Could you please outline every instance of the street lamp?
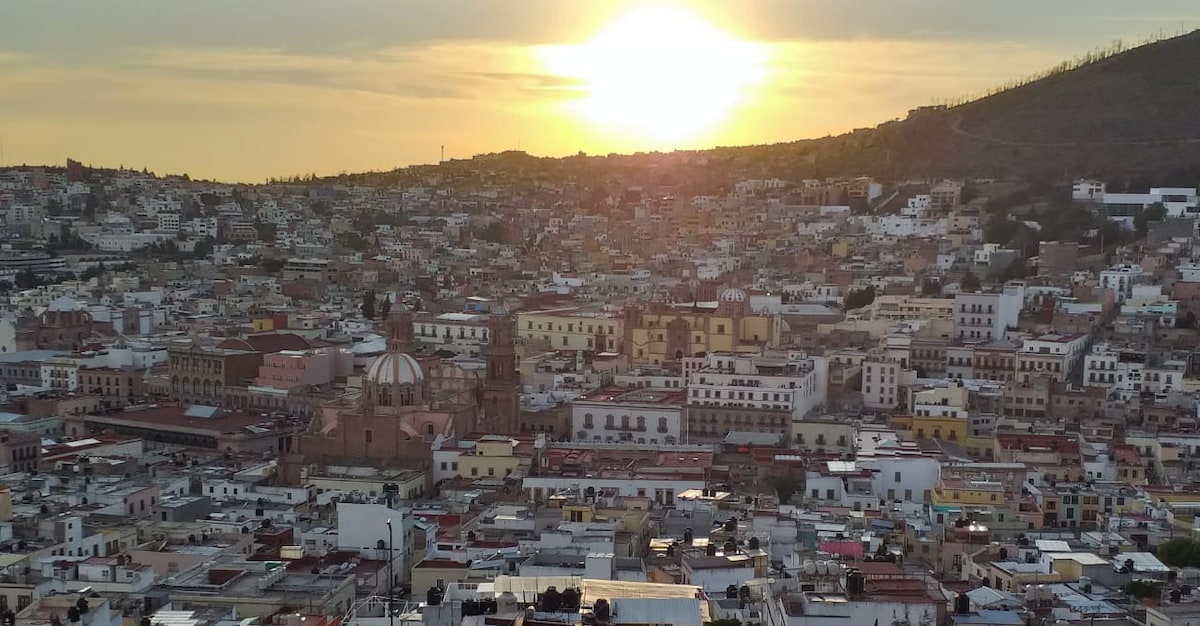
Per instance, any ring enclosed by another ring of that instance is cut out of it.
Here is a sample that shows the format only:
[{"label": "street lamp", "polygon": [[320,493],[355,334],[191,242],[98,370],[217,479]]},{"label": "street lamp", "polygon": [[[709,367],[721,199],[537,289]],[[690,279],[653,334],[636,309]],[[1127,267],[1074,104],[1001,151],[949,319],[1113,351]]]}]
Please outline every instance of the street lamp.
[{"label": "street lamp", "polygon": [[388,531],[388,571],[389,575],[387,593],[387,601],[386,606],[389,619],[389,626],[394,626],[394,619],[392,590],[394,586],[394,537],[392,519],[388,517],[386,524]]}]

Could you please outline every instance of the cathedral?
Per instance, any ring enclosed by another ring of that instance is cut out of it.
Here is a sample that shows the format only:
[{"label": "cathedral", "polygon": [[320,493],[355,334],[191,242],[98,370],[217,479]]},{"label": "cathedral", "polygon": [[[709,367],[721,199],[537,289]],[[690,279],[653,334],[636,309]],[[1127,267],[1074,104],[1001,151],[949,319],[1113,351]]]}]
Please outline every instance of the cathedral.
[{"label": "cathedral", "polygon": [[403,305],[395,305],[386,320],[387,350],[365,371],[359,396],[348,396],[325,408],[314,417],[305,433],[298,435],[291,455],[284,464],[285,479],[298,480],[300,467],[331,465],[367,465],[377,467],[427,469],[432,460],[431,443],[440,436],[448,438],[482,434],[507,434],[515,432],[519,407],[520,383],[515,361],[513,319],[502,314],[490,317],[486,368],[471,368],[414,351],[412,315]]}]

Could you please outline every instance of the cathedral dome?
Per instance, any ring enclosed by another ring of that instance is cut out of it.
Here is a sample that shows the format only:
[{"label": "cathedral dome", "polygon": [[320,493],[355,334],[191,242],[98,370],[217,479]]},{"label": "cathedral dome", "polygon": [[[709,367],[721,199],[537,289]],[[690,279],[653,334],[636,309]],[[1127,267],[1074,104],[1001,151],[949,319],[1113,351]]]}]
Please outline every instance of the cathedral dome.
[{"label": "cathedral dome", "polygon": [[382,386],[389,385],[416,385],[424,381],[424,374],[420,365],[412,356],[402,353],[389,352],[382,355],[372,363],[366,374],[364,382]]},{"label": "cathedral dome", "polygon": [[743,290],[738,288],[729,288],[722,292],[719,297],[719,302],[740,303],[748,301],[747,293]]}]

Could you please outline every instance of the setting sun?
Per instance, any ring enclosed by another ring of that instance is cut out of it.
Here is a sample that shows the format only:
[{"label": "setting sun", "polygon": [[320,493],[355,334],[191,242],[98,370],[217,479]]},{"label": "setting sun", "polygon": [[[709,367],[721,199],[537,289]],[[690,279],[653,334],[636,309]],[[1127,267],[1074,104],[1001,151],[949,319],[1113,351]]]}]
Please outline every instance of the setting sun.
[{"label": "setting sun", "polygon": [[672,6],[636,9],[606,25],[588,41],[578,45],[549,47],[542,50],[542,60],[550,72],[580,82],[581,97],[567,103],[580,117],[614,131],[660,141],[678,141],[696,137],[726,119],[732,110],[746,100],[748,91],[767,77],[767,55],[762,45],[740,41],[693,12]]}]

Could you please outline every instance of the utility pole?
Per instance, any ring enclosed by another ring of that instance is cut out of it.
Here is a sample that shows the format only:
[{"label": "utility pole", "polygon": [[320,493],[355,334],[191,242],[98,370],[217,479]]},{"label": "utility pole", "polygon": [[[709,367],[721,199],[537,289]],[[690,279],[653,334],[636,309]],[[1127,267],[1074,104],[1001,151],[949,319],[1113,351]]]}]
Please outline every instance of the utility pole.
[{"label": "utility pole", "polygon": [[387,518],[386,523],[388,531],[388,580],[386,609],[388,614],[389,626],[395,626],[394,622],[395,616],[393,608],[393,596],[392,591],[394,587],[394,536],[392,518]]}]

